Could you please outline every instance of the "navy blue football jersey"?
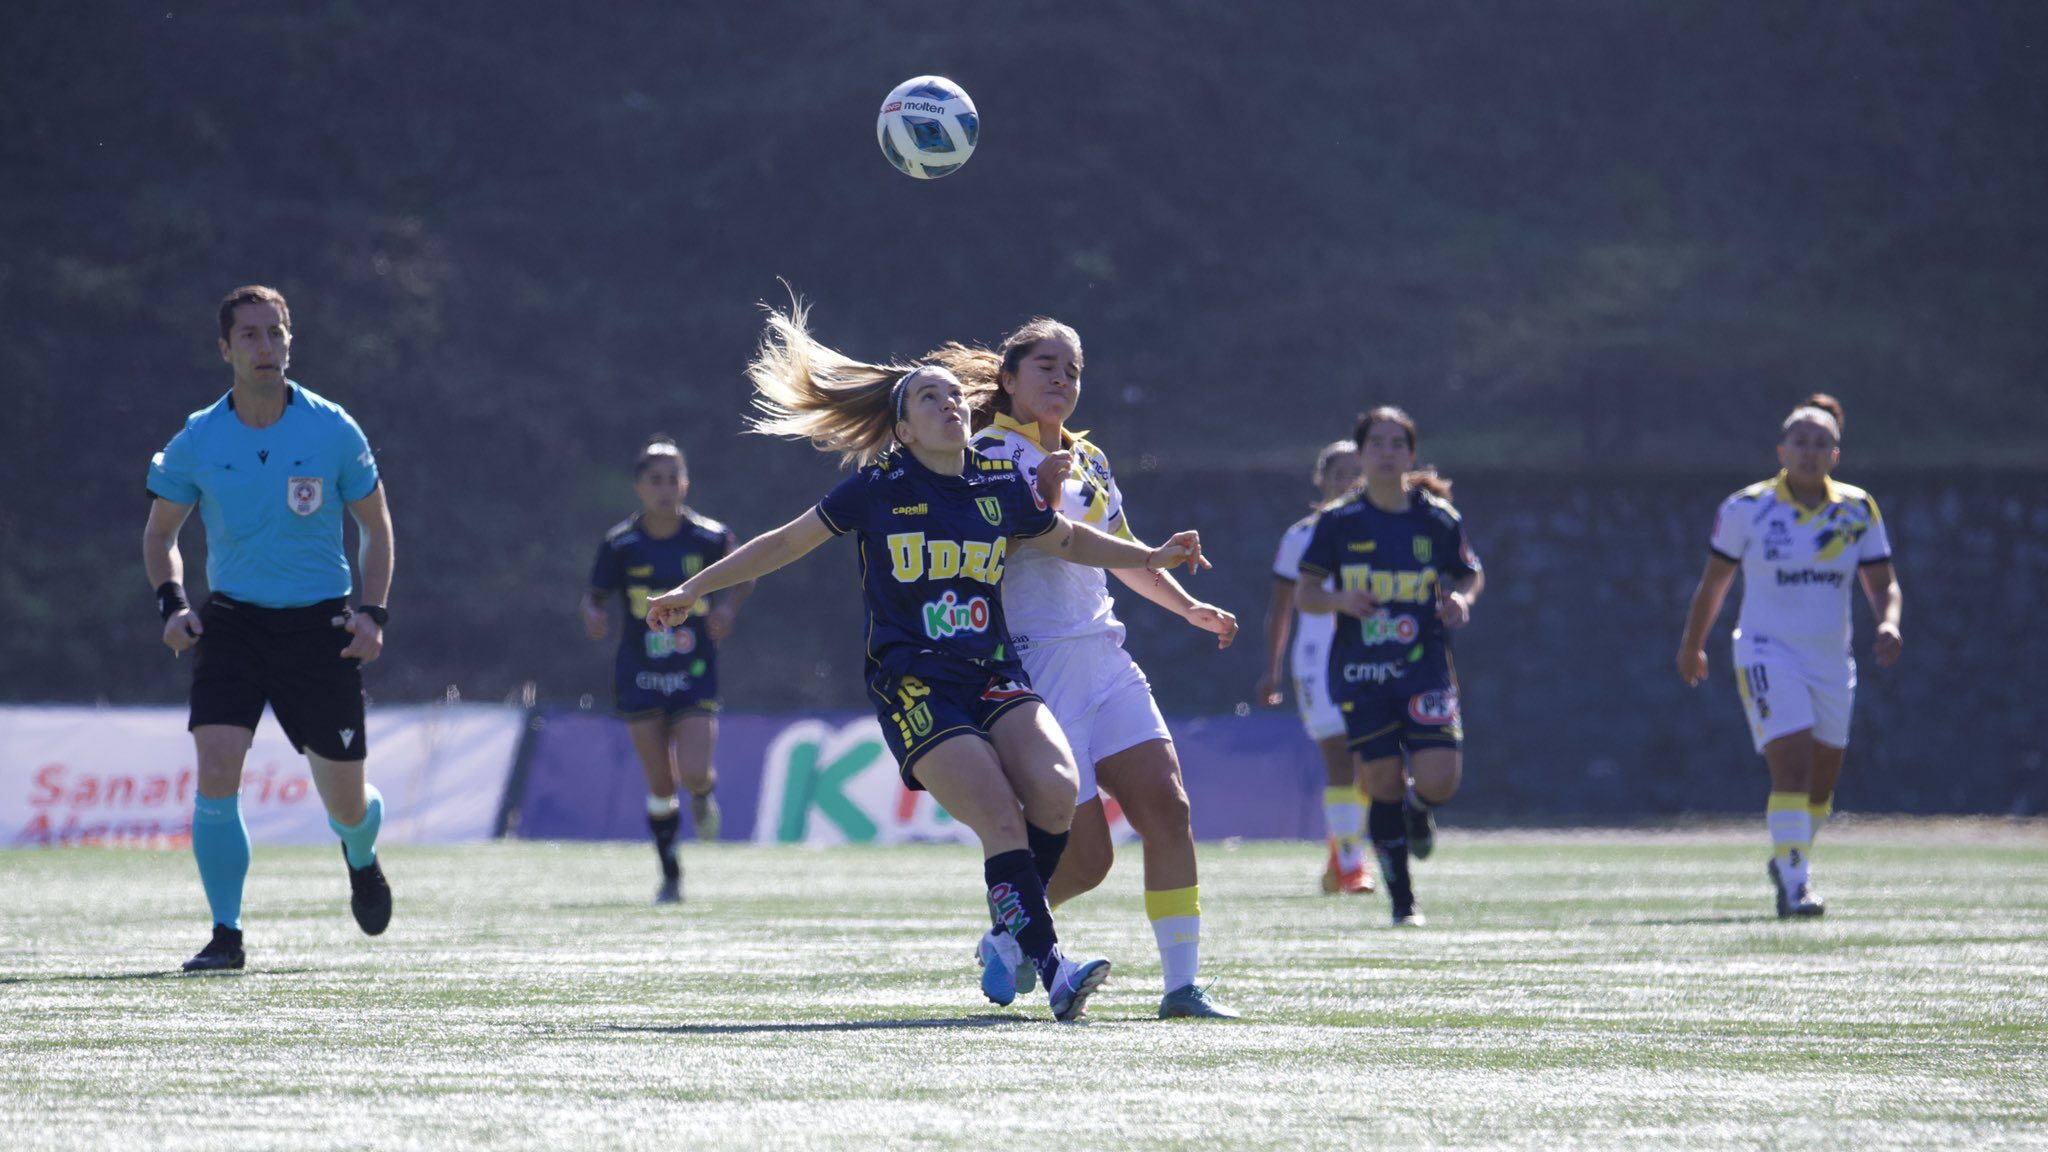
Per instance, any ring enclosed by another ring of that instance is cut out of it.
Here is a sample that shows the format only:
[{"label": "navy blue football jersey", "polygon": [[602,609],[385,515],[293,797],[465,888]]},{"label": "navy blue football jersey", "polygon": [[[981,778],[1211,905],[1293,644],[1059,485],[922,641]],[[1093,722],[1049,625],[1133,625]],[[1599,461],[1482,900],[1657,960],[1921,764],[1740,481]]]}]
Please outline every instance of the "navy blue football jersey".
[{"label": "navy blue football jersey", "polygon": [[1003,615],[1000,585],[1011,538],[1031,538],[1052,530],[1057,519],[1010,460],[991,459],[969,450],[960,476],[938,475],[901,449],[886,453],[839,484],[817,506],[817,515],[834,534],[856,534],[862,575],[868,673],[980,684],[993,675],[1024,679]]},{"label": "navy blue football jersey", "polygon": [[1367,618],[1338,615],[1330,652],[1329,685],[1333,699],[1356,699],[1376,689],[1413,693],[1444,687],[1450,680],[1449,633],[1437,614],[1440,585],[1481,570],[1456,511],[1450,504],[1421,489],[1415,489],[1405,510],[1391,513],[1373,506],[1361,490],[1350,494],[1321,511],[1299,565],[1300,577],[1317,581],[1334,576],[1339,589],[1366,588],[1379,602],[1379,608]]},{"label": "navy blue football jersey", "polygon": [[649,596],[673,588],[731,551],[736,546],[732,531],[721,523],[685,509],[679,531],[665,539],[648,536],[638,512],[608,531],[598,550],[590,578],[591,589],[608,594],[625,593],[625,614],[618,657],[620,665],[665,665],[683,657],[687,663],[712,659],[712,643],[701,622],[712,605],[700,601],[689,620],[665,632],[648,628],[646,621]]}]

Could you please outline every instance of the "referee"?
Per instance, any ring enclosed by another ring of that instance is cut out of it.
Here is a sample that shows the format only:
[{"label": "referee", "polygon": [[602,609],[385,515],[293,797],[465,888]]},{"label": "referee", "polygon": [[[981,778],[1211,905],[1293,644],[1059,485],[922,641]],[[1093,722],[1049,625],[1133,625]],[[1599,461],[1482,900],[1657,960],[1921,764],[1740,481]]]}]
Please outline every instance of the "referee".
[{"label": "referee", "polygon": [[[239,806],[244,761],[266,702],[293,744],[310,760],[311,775],[347,858],[353,915],[365,934],[378,935],[390,922],[391,894],[376,857],[375,842],[384,810],[381,795],[365,781],[365,705],[360,668],[379,656],[393,566],[393,530],[375,462],[364,433],[344,409],[286,378],[292,329],[286,298],[267,286],[246,286],[232,292],[219,304],[219,350],[234,375],[229,393],[191,417],[151,463],[146,486],[153,499],[144,535],[144,561],[164,621],[163,640],[176,654],[195,649],[189,721],[196,748],[198,785],[190,840],[214,923],[211,941],[182,967],[189,972],[244,967],[241,903],[251,842]],[[177,537],[196,503],[208,538],[207,601],[196,612],[186,603]],[[361,529],[362,596],[352,609],[341,513],[344,504]]]}]

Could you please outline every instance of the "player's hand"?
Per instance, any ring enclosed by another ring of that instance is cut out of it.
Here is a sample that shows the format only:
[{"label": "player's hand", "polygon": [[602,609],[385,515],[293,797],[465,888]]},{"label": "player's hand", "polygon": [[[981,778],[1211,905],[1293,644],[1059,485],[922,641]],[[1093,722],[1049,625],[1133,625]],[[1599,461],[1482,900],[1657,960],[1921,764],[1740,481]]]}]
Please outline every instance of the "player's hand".
[{"label": "player's hand", "polygon": [[1234,614],[1207,603],[1197,603],[1190,606],[1183,617],[1196,627],[1218,635],[1218,649],[1227,649],[1234,641],[1239,631],[1239,625]]},{"label": "player's hand", "polygon": [[350,642],[339,654],[344,658],[354,658],[365,664],[374,662],[382,652],[382,628],[368,616],[358,612],[348,612],[333,619],[332,623],[339,625],[351,636]]},{"label": "player's hand", "polygon": [[593,640],[603,640],[608,632],[608,620],[606,611],[602,605],[591,604],[587,599],[579,606],[587,637]]},{"label": "player's hand", "polygon": [[1353,588],[1336,591],[1336,605],[1334,611],[1339,614],[1351,616],[1363,619],[1371,615],[1379,609],[1381,603],[1366,588]]},{"label": "player's hand", "polygon": [[1680,650],[1677,660],[1678,673],[1688,686],[1696,686],[1708,677],[1708,657],[1703,649]]},{"label": "player's hand", "polygon": [[650,598],[647,603],[646,623],[652,629],[670,629],[685,622],[700,597],[687,582],[669,591]]},{"label": "player's hand", "polygon": [[1453,591],[1441,597],[1438,615],[1447,628],[1456,629],[1466,625],[1470,618],[1470,602],[1462,592]]},{"label": "player's hand", "polygon": [[722,642],[731,634],[735,619],[735,612],[723,604],[712,609],[705,619],[705,626],[708,637],[715,642]]},{"label": "player's hand", "polygon": [[1896,663],[1902,652],[1902,637],[1896,625],[1881,623],[1878,628],[1874,643],[1874,652],[1879,665],[1883,667],[1889,667]]},{"label": "player's hand", "polygon": [[1039,465],[1036,473],[1035,487],[1039,497],[1046,507],[1058,510],[1063,486],[1072,471],[1073,458],[1071,451],[1063,449],[1046,455]]},{"label": "player's hand", "polygon": [[180,608],[165,621],[162,637],[164,642],[176,655],[194,646],[204,631],[199,616],[188,608]]},{"label": "player's hand", "polygon": [[1212,567],[1203,556],[1198,532],[1191,530],[1174,534],[1164,543],[1151,551],[1146,560],[1146,568],[1156,571],[1169,570],[1185,562],[1190,574]]},{"label": "player's hand", "polygon": [[1255,684],[1253,696],[1255,702],[1266,707],[1278,707],[1284,702],[1284,695],[1279,686],[1279,675],[1271,670],[1264,672]]}]

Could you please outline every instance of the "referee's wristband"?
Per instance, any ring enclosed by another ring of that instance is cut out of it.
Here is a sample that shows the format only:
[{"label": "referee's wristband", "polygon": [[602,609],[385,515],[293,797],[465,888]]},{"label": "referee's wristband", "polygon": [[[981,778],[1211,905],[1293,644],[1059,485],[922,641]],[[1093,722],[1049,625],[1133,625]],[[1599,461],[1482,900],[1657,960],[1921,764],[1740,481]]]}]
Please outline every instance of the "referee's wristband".
[{"label": "referee's wristband", "polygon": [[178,611],[190,609],[182,584],[176,581],[166,581],[157,587],[156,596],[161,618],[167,620]]},{"label": "referee's wristband", "polygon": [[362,605],[352,609],[355,613],[368,617],[382,629],[388,626],[389,613],[385,606],[371,605]]}]

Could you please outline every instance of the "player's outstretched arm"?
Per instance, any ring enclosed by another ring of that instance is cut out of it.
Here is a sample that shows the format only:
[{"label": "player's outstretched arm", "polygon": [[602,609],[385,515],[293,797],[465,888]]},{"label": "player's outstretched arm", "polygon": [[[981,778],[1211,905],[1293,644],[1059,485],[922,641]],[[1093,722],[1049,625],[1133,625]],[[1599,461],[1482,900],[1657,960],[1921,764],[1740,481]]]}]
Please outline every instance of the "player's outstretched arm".
[{"label": "player's outstretched arm", "polygon": [[1707,634],[1718,617],[1737,570],[1737,563],[1717,554],[1710,554],[1692,601],[1677,660],[1679,675],[1691,687],[1708,677],[1708,662],[1704,647]]},{"label": "player's outstretched arm", "polygon": [[1859,579],[1877,622],[1873,651],[1881,667],[1889,667],[1897,661],[1902,651],[1902,635],[1900,631],[1902,608],[1902,592],[1891,560],[1864,563],[1859,569]]},{"label": "player's outstretched arm", "polygon": [[[1219,648],[1228,648],[1235,640],[1240,627],[1233,613],[1194,598],[1169,572],[1138,569],[1114,568],[1109,571],[1122,583],[1148,600],[1172,612],[1194,626],[1217,635]],[[1123,540],[1136,541],[1126,518],[1120,513],[1112,522],[1113,534]]]},{"label": "player's outstretched arm", "polygon": [[697,601],[717,591],[756,580],[804,556],[834,535],[813,508],[781,527],[754,538],[672,590],[649,599],[647,621],[651,627],[671,627],[683,621]]},{"label": "player's outstretched arm", "polygon": [[1185,563],[1192,573],[1212,566],[1203,557],[1198,533],[1192,530],[1174,534],[1166,543],[1151,549],[1141,543],[1116,537],[1058,514],[1054,529],[1037,536],[1021,538],[1024,544],[1071,562],[1106,569],[1144,569],[1163,571]]},{"label": "player's outstretched arm", "polygon": [[1289,645],[1293,620],[1295,581],[1277,577],[1273,581],[1272,594],[1264,617],[1265,667],[1254,689],[1254,702],[1269,707],[1278,706],[1284,702],[1284,690],[1282,686],[1283,664]]}]

